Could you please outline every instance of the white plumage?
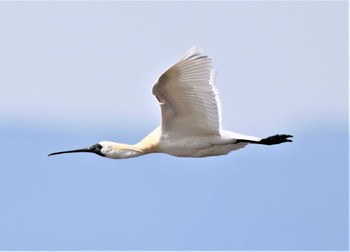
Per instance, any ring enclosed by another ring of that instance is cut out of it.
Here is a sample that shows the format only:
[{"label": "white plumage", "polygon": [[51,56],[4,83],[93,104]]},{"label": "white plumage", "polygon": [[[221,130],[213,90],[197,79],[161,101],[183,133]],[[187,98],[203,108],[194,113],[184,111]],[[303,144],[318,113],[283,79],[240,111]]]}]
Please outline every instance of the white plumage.
[{"label": "white plumage", "polygon": [[244,135],[230,131],[222,130],[221,125],[221,104],[218,92],[214,84],[215,78],[215,71],[212,65],[211,59],[206,56],[202,55],[202,50],[193,47],[174,65],[162,74],[152,90],[160,105],[162,120],[161,125],[153,131],[137,144],[133,145],[116,143],[108,141],[103,141],[88,148],[75,150],[51,153],[50,155],[78,152],[91,152],[106,157],[116,159],[134,157],[150,153],[155,153],[159,152],[181,157],[199,157],[223,155],[243,147],[249,143],[269,145],[277,144],[285,142],[291,142],[290,135],[276,135],[263,139],[256,137]]},{"label": "white plumage", "polygon": [[161,75],[158,81],[153,88],[153,93],[157,98],[161,106],[162,120],[162,135],[167,135],[170,137],[179,137],[215,135],[220,137],[221,121],[221,105],[219,96],[214,84],[215,73],[211,61],[208,57],[200,55],[202,50],[193,47],[183,58]]}]

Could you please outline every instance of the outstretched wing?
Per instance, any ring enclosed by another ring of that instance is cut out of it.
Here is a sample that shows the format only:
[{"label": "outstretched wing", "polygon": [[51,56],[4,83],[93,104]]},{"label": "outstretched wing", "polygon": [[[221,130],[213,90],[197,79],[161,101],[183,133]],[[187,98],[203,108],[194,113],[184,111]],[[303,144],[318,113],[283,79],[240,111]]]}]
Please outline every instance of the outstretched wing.
[{"label": "outstretched wing", "polygon": [[220,135],[221,123],[221,107],[218,92],[214,85],[215,72],[212,66],[212,61],[206,56],[202,56],[202,50],[193,47],[174,65],[161,75],[158,81],[153,88],[153,93],[159,102],[161,108],[162,122],[161,127],[163,136],[182,137],[191,136]]}]

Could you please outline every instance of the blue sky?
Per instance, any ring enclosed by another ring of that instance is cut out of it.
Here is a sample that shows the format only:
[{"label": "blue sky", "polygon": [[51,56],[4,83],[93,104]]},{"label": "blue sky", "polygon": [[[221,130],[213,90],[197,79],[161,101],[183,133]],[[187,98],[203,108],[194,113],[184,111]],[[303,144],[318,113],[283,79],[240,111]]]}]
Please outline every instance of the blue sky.
[{"label": "blue sky", "polygon": [[[0,140],[0,250],[284,250],[346,250],[349,244],[348,235],[348,15],[348,2],[268,2],[130,2],[0,2]],[[226,156],[200,159],[180,158],[157,154],[126,160],[108,160],[95,155],[82,154],[48,157],[49,152],[86,147],[102,140],[135,143],[159,124],[160,114],[157,102],[151,93],[151,88],[161,73],[174,63],[193,45],[201,47],[213,60],[218,73],[216,80],[223,106],[223,128],[262,137],[280,133],[294,134],[294,143],[274,146],[250,146]]]}]

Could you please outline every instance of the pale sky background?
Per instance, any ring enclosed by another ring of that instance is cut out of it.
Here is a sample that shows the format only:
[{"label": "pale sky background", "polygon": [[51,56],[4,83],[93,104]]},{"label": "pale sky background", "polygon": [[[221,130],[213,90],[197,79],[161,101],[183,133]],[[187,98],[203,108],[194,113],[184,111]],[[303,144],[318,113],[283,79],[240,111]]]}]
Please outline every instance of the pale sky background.
[{"label": "pale sky background", "polygon": [[[255,2],[0,2],[0,250],[294,250],[346,250],[348,246],[348,196],[348,2],[290,2]],[[134,143],[158,126],[160,119],[159,107],[150,90],[161,73],[177,61],[193,45],[200,47],[211,57],[218,72],[216,83],[221,94],[224,129],[264,137],[278,133],[294,134],[294,143],[274,146],[250,146],[226,156],[199,159],[177,158],[160,153],[127,160],[108,160],[95,155],[82,154],[47,157],[49,152],[86,147],[103,140]]]}]

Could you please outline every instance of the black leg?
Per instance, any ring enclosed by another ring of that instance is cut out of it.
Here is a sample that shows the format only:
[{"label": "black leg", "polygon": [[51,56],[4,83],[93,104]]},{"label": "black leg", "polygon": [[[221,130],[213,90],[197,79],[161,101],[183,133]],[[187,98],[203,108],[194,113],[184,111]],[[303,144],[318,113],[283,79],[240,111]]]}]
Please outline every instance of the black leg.
[{"label": "black leg", "polygon": [[241,139],[237,139],[236,143],[240,143],[242,142],[255,144],[272,145],[278,144],[286,142],[291,142],[293,141],[287,138],[290,138],[294,136],[290,135],[282,134],[278,134],[259,140],[261,141],[256,141]]},{"label": "black leg", "polygon": [[263,139],[256,143],[267,145],[273,145],[282,143],[287,142],[291,142],[293,141],[287,138],[289,138],[293,137],[292,135],[288,135],[282,134],[281,135],[277,134]]}]

